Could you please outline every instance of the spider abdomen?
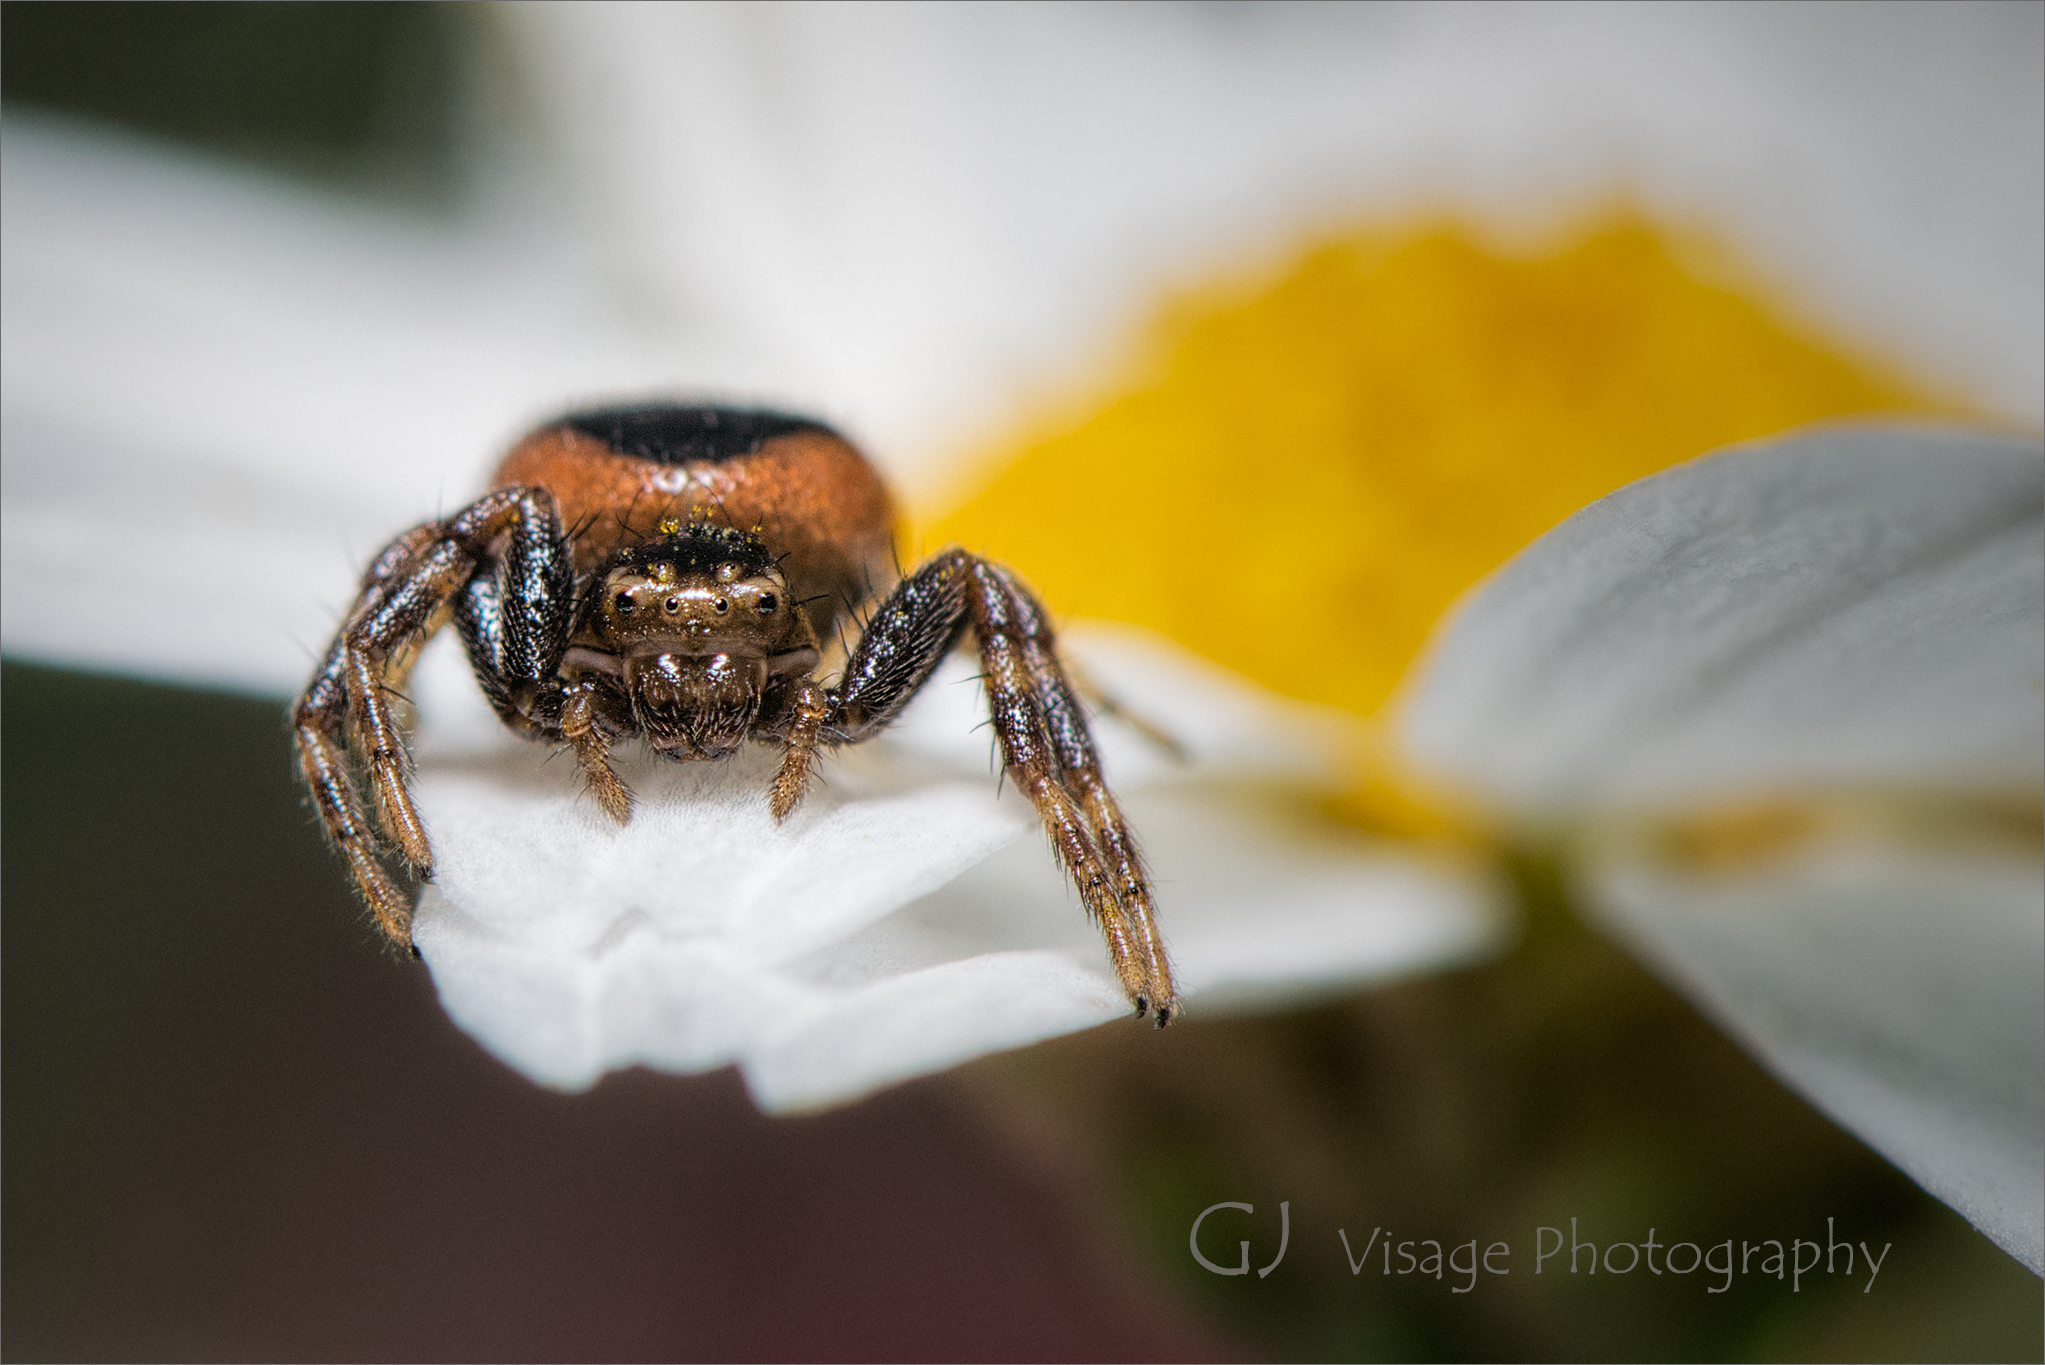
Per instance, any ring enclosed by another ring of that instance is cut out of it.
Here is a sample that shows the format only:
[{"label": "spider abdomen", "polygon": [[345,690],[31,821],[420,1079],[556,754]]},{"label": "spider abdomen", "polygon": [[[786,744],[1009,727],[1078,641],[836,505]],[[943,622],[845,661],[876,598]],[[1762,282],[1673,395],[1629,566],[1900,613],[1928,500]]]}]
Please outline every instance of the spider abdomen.
[{"label": "spider abdomen", "polygon": [[821,423],[772,412],[696,405],[622,407],[574,414],[536,430],[508,454],[492,476],[495,489],[537,485],[552,492],[572,541],[572,568],[578,577],[594,572],[617,552],[658,538],[663,521],[698,522],[754,532],[776,558],[793,594],[810,604],[809,615],[820,635],[829,636],[837,619],[892,580],[892,501],[875,471],[851,445]]}]

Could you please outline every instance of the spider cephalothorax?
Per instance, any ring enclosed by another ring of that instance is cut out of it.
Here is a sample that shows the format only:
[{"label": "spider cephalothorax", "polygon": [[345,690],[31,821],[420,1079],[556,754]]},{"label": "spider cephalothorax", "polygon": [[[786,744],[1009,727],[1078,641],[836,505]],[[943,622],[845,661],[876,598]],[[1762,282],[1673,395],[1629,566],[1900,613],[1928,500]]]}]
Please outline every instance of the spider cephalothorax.
[{"label": "spider cephalothorax", "polygon": [[784,757],[768,798],[778,819],[801,801],[816,750],[866,740],[892,720],[968,630],[976,643],[1005,770],[1036,806],[1059,860],[1103,932],[1117,974],[1137,1010],[1165,1023],[1178,1008],[1142,862],[1098,761],[1041,605],[1008,570],[956,548],[941,551],[875,602],[835,684],[818,682],[819,642],[889,580],[890,501],[872,470],[851,446],[821,424],[781,414],[687,405],[654,405],[575,414],[529,435],[500,464],[492,491],[453,517],[413,528],[371,562],[354,608],[294,711],[300,765],[321,815],[385,934],[409,946],[411,902],[387,874],[342,752],[351,743],[373,791],[382,830],[415,876],[431,876],[431,847],[408,790],[408,763],[387,696],[422,636],[451,620],[461,635],[479,684],[505,723],[523,735],[569,746],[601,808],[621,823],[630,819],[633,796],[609,763],[611,744],[636,736],[672,760],[724,759],[750,740],[780,745]]}]

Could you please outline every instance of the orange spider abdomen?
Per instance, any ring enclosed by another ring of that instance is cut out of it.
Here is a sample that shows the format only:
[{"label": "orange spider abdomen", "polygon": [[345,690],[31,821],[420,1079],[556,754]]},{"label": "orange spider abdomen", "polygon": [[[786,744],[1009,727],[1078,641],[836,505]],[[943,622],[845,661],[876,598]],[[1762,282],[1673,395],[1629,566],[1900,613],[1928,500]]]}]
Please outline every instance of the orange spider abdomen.
[{"label": "orange spider abdomen", "polygon": [[510,452],[494,472],[492,487],[539,486],[552,491],[571,542],[575,574],[590,573],[616,551],[657,538],[663,521],[700,521],[757,533],[778,559],[792,591],[814,603],[809,613],[821,636],[838,616],[891,583],[893,503],[878,475],[856,449],[827,428],[798,419],[703,408],[650,408],[606,411],[568,417],[531,433]]}]

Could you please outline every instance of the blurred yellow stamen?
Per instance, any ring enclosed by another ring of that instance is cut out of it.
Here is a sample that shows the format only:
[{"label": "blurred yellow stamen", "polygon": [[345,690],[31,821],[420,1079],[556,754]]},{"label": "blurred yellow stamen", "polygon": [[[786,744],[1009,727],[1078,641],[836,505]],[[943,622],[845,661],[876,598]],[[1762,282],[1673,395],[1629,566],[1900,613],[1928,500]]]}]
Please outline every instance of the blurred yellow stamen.
[{"label": "blurred yellow stamen", "polygon": [[[1314,246],[1276,276],[1195,289],[1168,305],[1105,393],[1044,421],[984,460],[985,475],[964,498],[915,519],[918,549],[956,540],[1018,568],[1061,615],[1116,619],[1148,626],[1282,693],[1377,716],[1445,609],[1462,592],[1567,514],[1619,486],[1717,446],[1831,415],[1939,407],[1898,378],[1794,328],[1776,308],[1682,269],[1662,234],[1634,219],[1619,219],[1546,252],[1512,255],[1455,226],[1359,232]],[[1367,822],[1412,832],[1442,825],[1440,798],[1416,791],[1380,753],[1363,756],[1354,813]]]}]

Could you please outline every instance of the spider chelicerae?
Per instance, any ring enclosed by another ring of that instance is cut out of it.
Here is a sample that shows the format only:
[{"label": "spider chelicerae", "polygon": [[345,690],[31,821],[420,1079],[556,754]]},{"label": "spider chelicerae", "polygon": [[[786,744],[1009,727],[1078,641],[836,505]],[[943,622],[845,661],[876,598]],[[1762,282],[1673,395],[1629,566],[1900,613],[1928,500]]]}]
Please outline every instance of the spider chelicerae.
[{"label": "spider chelicerae", "polygon": [[[1104,937],[1114,971],[1137,1013],[1166,1024],[1179,1008],[1143,861],[1101,766],[1044,608],[1009,569],[955,547],[941,551],[875,599],[873,583],[892,581],[892,503],[879,477],[854,447],[823,423],[782,413],[704,405],[658,404],[577,412],[537,429],[500,462],[489,492],[453,516],[413,527],[375,557],[336,639],[293,710],[299,764],[320,816],[384,935],[409,949],[412,901],[383,864],[386,841],[414,878],[430,879],[434,854],[409,789],[409,760],[391,700],[423,639],[451,621],[491,706],[513,732],[571,749],[596,803],[620,825],[630,820],[635,798],[609,762],[613,745],[636,736],[674,760],[725,759],[749,741],[780,745],[784,757],[767,797],[778,820],[802,801],[818,751],[871,739],[898,715],[950,651],[971,633],[1006,774],[1034,804],[1058,860]],[[819,682],[820,644],[849,624],[859,630],[835,683]],[[373,795],[380,831],[371,827],[345,754],[350,748]]]}]

